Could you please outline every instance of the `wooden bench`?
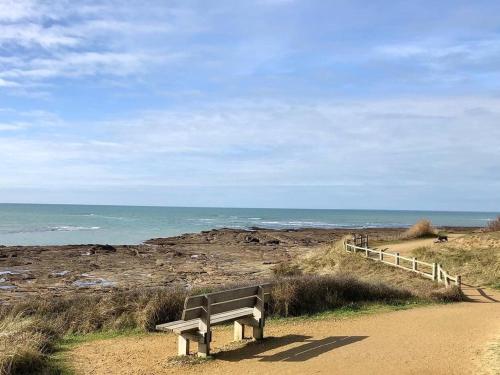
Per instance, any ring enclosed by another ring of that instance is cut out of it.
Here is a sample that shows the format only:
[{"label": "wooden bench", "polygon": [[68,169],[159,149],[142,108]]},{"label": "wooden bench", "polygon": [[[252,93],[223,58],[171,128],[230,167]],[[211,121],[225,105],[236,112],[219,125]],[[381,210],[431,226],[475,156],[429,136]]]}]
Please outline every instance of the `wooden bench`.
[{"label": "wooden bench", "polygon": [[263,284],[206,294],[186,297],[181,320],[157,325],[156,329],[160,331],[172,331],[178,335],[178,355],[188,355],[190,341],[198,342],[198,356],[205,357],[210,355],[211,327],[218,324],[234,321],[234,340],[243,340],[245,327],[250,325],[253,329],[253,338],[258,340],[263,338],[265,321],[264,304],[269,295],[271,284]]}]

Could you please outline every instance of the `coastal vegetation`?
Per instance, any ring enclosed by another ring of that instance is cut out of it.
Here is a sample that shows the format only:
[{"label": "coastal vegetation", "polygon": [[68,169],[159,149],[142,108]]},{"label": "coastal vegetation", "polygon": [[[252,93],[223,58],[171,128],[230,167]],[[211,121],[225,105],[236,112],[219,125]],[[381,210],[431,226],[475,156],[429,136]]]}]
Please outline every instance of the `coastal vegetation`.
[{"label": "coastal vegetation", "polygon": [[404,239],[408,239],[427,238],[436,236],[436,231],[433,226],[430,220],[422,219],[416,223],[403,233],[401,237]]},{"label": "coastal vegetation", "polygon": [[471,235],[465,236],[446,243],[437,244],[434,246],[426,246],[418,248],[413,251],[413,255],[418,258],[425,261],[433,261],[441,264],[453,274],[460,274],[464,280],[475,285],[492,286],[490,287],[500,288],[500,231],[494,232],[475,233]]},{"label": "coastal vegetation", "polygon": [[500,216],[497,216],[496,219],[489,221],[487,227],[486,226],[486,231],[491,232],[500,231]]}]

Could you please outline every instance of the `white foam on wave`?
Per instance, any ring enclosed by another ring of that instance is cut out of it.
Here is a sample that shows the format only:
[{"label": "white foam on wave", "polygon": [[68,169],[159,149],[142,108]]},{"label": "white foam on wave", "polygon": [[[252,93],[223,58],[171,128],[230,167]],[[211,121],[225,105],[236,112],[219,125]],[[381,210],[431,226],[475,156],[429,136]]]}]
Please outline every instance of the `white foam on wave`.
[{"label": "white foam on wave", "polygon": [[69,231],[67,232],[76,231],[86,231],[97,230],[102,229],[98,226],[87,227],[83,226],[74,226],[69,225],[65,226],[58,226],[50,227],[49,231],[64,231],[62,232]]}]

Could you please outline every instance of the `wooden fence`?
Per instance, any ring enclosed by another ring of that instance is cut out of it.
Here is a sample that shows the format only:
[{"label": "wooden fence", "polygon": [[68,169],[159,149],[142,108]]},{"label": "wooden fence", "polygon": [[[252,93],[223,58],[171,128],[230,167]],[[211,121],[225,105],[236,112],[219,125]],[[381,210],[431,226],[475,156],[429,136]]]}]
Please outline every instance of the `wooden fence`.
[{"label": "wooden fence", "polygon": [[357,252],[361,252],[368,258],[396,267],[419,274],[422,276],[444,284],[448,288],[453,284],[461,288],[461,276],[452,277],[444,270],[440,264],[436,263],[431,263],[420,261],[413,257],[410,258],[402,256],[398,253],[387,252],[386,249],[372,249],[368,247],[368,235],[355,234],[352,239],[344,241],[344,247],[346,251],[357,253]]}]

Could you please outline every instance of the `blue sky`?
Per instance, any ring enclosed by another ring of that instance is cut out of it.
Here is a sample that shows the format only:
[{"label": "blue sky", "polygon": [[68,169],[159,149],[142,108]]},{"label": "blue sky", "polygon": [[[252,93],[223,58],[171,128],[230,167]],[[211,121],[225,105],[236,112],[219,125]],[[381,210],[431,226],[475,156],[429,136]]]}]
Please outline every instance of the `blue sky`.
[{"label": "blue sky", "polygon": [[74,1],[0,0],[0,202],[19,202],[262,207],[428,209],[500,211],[500,1],[324,1],[306,0],[188,1]]}]

